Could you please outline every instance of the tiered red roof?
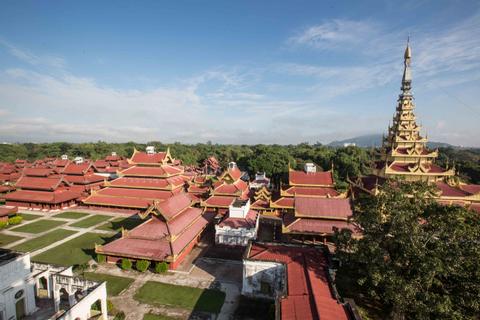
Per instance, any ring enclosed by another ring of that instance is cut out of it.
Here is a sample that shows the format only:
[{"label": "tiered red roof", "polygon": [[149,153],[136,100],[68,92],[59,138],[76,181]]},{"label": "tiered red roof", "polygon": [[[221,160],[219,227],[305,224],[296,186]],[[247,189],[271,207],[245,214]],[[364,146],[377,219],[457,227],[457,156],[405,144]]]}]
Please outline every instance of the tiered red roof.
[{"label": "tiered red roof", "polygon": [[106,188],[93,193],[82,202],[89,207],[106,207],[130,209],[145,210],[156,201],[163,201],[174,195],[184,191],[185,182],[189,179],[183,176],[183,166],[172,166],[173,160],[168,151],[159,153],[146,153],[135,150],[129,161],[128,167],[120,171],[121,163],[118,172],[119,178],[104,184]]},{"label": "tiered red roof", "polygon": [[315,186],[319,187],[324,186],[329,187],[333,187],[334,185],[333,175],[331,171],[321,172],[307,172],[303,171],[289,170],[289,184],[292,186]]},{"label": "tiered red roof", "polygon": [[207,208],[216,208],[217,210],[221,208],[226,208],[237,199],[248,199],[249,191],[248,185],[245,181],[241,180],[242,173],[235,165],[235,167],[227,169],[220,177],[218,181],[213,184],[213,189],[209,198],[201,202],[201,205]]},{"label": "tiered red roof", "polygon": [[306,234],[329,235],[333,234],[336,229],[342,229],[346,228],[358,233],[358,230],[351,224],[347,222],[348,218],[353,214],[350,201],[349,199],[331,198],[322,198],[294,197],[294,213],[286,213],[283,218],[285,227],[287,233],[296,234]]},{"label": "tiered red roof", "polygon": [[147,211],[145,215],[152,215],[151,219],[130,231],[123,234],[122,238],[114,241],[104,246],[98,247],[96,252],[116,257],[124,257],[157,261],[166,261],[171,263],[173,269],[183,258],[185,253],[198,239],[202,231],[213,218],[213,213],[204,213],[202,209],[191,207],[192,202],[187,194],[182,193],[172,197],[161,203],[156,201]]},{"label": "tiered red roof", "polygon": [[86,195],[92,190],[96,190],[102,185],[105,180],[104,176],[97,175],[98,170],[92,163],[88,161],[89,162],[77,163],[70,163],[65,166],[61,172],[64,174],[65,180],[72,184],[72,189],[76,190]]},{"label": "tiered red roof", "polygon": [[247,260],[270,261],[284,264],[286,268],[286,294],[280,298],[280,318],[287,320],[295,319],[304,320],[316,319],[329,320],[348,320],[349,316],[345,308],[339,301],[335,299],[330,290],[329,279],[327,272],[327,262],[323,254],[315,248],[297,247],[268,244],[261,244],[255,243],[248,248],[247,255]]}]

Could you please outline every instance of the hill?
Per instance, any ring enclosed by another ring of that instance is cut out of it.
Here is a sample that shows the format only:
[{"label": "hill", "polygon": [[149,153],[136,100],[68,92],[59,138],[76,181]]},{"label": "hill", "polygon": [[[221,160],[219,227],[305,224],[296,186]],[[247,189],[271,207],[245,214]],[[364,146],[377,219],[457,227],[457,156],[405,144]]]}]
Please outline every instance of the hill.
[{"label": "hill", "polygon": [[[357,147],[377,147],[381,146],[382,134],[373,134],[367,135],[359,136],[343,140],[338,140],[330,142],[327,146],[338,147],[342,147],[348,144],[354,143]],[[455,147],[447,143],[439,142],[434,142],[432,141],[428,143],[428,147],[433,149],[437,148],[446,147]]]}]

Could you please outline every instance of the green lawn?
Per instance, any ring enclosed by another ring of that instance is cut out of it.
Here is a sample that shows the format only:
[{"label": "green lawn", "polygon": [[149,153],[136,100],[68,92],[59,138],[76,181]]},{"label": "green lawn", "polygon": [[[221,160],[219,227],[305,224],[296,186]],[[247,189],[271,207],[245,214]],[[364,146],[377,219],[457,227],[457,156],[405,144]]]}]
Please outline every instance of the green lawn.
[{"label": "green lawn", "polygon": [[13,249],[18,251],[27,252],[32,252],[41,248],[43,248],[53,243],[61,240],[77,232],[69,230],[62,229],[58,229],[53,231],[36,238],[29,240],[18,245],[12,248]]},{"label": "green lawn", "polygon": [[14,242],[20,240],[24,238],[16,236],[15,236],[3,234],[4,233],[0,233],[0,247]]},{"label": "green lawn", "polygon": [[96,215],[89,217],[71,225],[73,227],[83,228],[87,228],[93,226],[111,218],[111,216],[101,215]]},{"label": "green lawn", "polygon": [[66,223],[65,221],[45,220],[41,220],[39,221],[33,222],[26,225],[20,226],[21,227],[12,228],[11,231],[23,232],[28,233],[35,233],[33,234],[44,232]]},{"label": "green lawn", "polygon": [[84,273],[84,277],[89,280],[97,281],[101,282],[103,281],[107,281],[107,292],[109,296],[116,296],[130,285],[135,279],[115,276],[104,274],[87,272]]},{"label": "green lawn", "polygon": [[99,244],[103,244],[112,240],[113,239],[101,234],[91,233],[86,233],[78,237],[68,241],[58,246],[31,258],[34,261],[55,264],[66,266],[82,264],[95,257],[94,247],[95,249],[95,243]]},{"label": "green lawn", "polygon": [[43,216],[40,215],[28,214],[23,213],[19,213],[17,214],[23,217],[23,220],[27,220],[28,221],[37,219]]},{"label": "green lawn", "polygon": [[143,320],[179,320],[179,318],[175,318],[163,315],[158,315],[149,313],[144,315]]},{"label": "green lawn", "polygon": [[142,223],[146,221],[146,220],[135,218],[117,218],[104,224],[96,228],[100,230],[114,231],[119,232],[123,226],[124,229],[130,230]]},{"label": "green lawn", "polygon": [[209,289],[202,289],[190,287],[167,284],[151,281],[147,281],[136,293],[134,297],[137,301],[144,303],[153,305],[168,306],[192,310],[209,312],[214,313],[219,313],[225,299],[225,293],[221,291]]},{"label": "green lawn", "polygon": [[79,219],[89,215],[88,213],[76,212],[64,212],[53,216],[56,218],[73,219]]}]

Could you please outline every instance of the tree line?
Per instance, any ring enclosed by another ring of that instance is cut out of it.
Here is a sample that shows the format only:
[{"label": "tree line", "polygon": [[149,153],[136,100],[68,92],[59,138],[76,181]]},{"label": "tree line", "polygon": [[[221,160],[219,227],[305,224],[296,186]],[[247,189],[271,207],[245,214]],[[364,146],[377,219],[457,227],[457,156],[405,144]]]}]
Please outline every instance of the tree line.
[{"label": "tree line", "polygon": [[[0,145],[0,161],[12,162],[18,159],[26,159],[31,161],[47,157],[59,157],[65,153],[71,158],[80,156],[94,160],[101,159],[115,151],[119,156],[130,157],[134,149],[145,150],[146,145],[153,145],[158,152],[169,148],[173,157],[181,160],[186,165],[200,165],[208,156],[215,156],[224,168],[229,161],[235,161],[240,168],[252,175],[259,171],[264,171],[277,183],[281,181],[286,182],[289,167],[300,170],[306,162],[312,162],[318,165],[320,170],[330,170],[333,166],[336,180],[339,185],[345,184],[348,177],[354,177],[370,173],[371,164],[377,154],[378,150],[355,147],[333,147],[325,146],[319,143],[314,144],[302,143],[295,145],[228,145],[207,143],[191,144],[174,143],[170,144],[154,141],[143,144],[133,142],[119,143],[109,143],[102,141],[88,143],[70,143],[66,142],[5,144]],[[480,183],[480,149],[464,149],[442,148],[438,162],[442,166],[455,165],[464,180],[474,183]]]}]

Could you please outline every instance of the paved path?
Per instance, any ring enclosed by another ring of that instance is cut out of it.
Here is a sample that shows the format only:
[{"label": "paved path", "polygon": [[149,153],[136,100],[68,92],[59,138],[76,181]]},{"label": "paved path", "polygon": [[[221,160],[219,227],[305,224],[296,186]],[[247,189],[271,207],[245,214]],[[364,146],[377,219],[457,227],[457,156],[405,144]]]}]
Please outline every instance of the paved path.
[{"label": "paved path", "polygon": [[[31,256],[35,256],[75,238],[76,238],[86,233],[91,232],[105,234],[114,234],[114,231],[98,230],[96,228],[120,216],[114,215],[110,211],[111,218],[100,222],[92,226],[85,228],[74,227],[69,225],[88,218],[92,215],[82,217],[77,219],[56,218],[55,216],[62,212],[34,212],[23,210],[19,213],[25,213],[41,216],[39,218],[22,222],[21,226],[40,221],[45,220],[66,221],[66,224],[60,225],[43,232],[31,234],[33,233],[18,232],[10,229],[0,231],[5,234],[23,237],[24,238],[4,246],[4,248],[11,248],[30,240],[34,239],[57,229],[64,229],[76,231],[76,233],[40,249],[30,252]],[[64,212],[75,211],[73,210],[65,210]]]},{"label": "paved path", "polygon": [[[136,291],[148,281],[154,281],[171,284],[205,289],[214,287],[220,289],[226,293],[225,302],[217,319],[228,320],[233,318],[233,314],[238,304],[241,290],[242,272],[242,262],[230,262],[211,259],[196,258],[205,248],[200,248],[195,249],[179,272],[170,272],[166,274],[157,274],[149,272],[141,273],[134,271],[125,272],[116,266],[104,264],[97,267],[96,273],[102,273],[136,279],[126,290],[116,297],[109,297],[117,308],[126,313],[126,319],[136,320],[142,319],[144,314],[149,313],[160,314],[183,319],[200,319],[188,310],[147,305],[138,302],[133,298]],[[20,212],[41,216],[33,220],[25,221],[20,225],[26,225],[43,220],[50,220],[67,221],[67,223],[41,233],[33,234],[13,231],[8,229],[0,231],[5,234],[20,236],[25,238],[9,244],[4,248],[10,248],[58,229],[67,229],[77,232],[74,234],[30,253],[33,257],[89,232],[105,234],[113,234],[113,232],[104,230],[97,230],[96,228],[118,217],[127,217],[123,214],[116,214],[112,212],[99,212],[81,209],[70,208],[66,210],[55,212],[44,212],[21,210]],[[109,219],[87,228],[78,228],[71,225],[95,214],[110,215]],[[76,219],[55,218],[54,215],[68,211],[86,212],[92,215]]]},{"label": "paved path", "polygon": [[183,319],[193,319],[197,317],[192,314],[190,310],[186,310],[164,307],[157,307],[140,303],[133,299],[135,292],[144,284],[148,281],[154,281],[171,284],[200,288],[202,289],[216,287],[225,292],[226,296],[224,304],[217,319],[226,320],[232,319],[233,314],[238,305],[241,288],[241,283],[242,265],[239,263],[233,263],[199,259],[197,263],[189,274],[183,272],[179,273],[171,272],[167,274],[157,274],[149,272],[141,273],[134,271],[124,271],[116,266],[104,264],[98,266],[95,272],[136,279],[129,288],[116,297],[111,298],[112,302],[122,311],[127,315],[126,319],[142,319],[143,315],[149,312],[157,314],[162,314]]}]

